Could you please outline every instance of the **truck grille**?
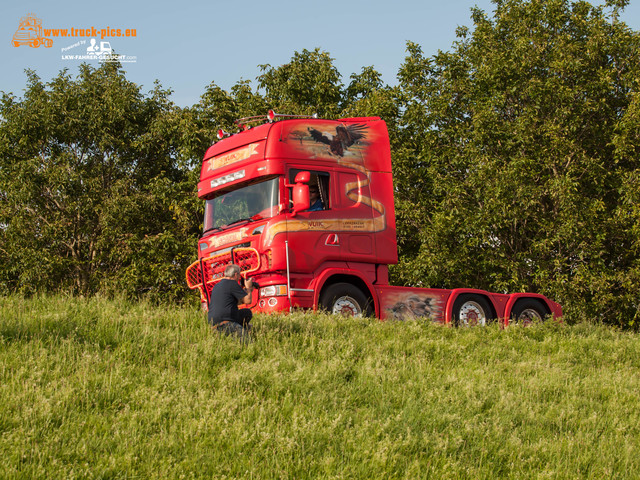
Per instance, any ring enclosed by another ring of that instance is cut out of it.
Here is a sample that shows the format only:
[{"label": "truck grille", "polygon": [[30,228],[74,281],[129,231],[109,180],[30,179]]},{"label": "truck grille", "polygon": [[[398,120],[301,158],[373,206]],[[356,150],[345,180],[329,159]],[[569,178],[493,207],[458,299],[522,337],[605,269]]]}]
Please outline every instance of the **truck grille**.
[{"label": "truck grille", "polygon": [[190,289],[199,289],[202,301],[206,302],[213,287],[224,275],[224,271],[227,265],[234,263],[239,266],[244,278],[245,276],[260,269],[260,257],[257,251],[252,248],[237,248],[226,252],[213,255],[195,262],[188,267],[186,271],[186,278],[187,284]]}]

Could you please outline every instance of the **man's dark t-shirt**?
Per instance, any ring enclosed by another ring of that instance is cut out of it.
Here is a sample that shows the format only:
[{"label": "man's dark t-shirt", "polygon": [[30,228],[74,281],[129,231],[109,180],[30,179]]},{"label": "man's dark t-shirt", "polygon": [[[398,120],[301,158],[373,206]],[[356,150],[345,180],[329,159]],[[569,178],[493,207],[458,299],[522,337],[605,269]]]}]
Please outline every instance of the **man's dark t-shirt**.
[{"label": "man's dark t-shirt", "polygon": [[248,293],[241,287],[237,281],[231,279],[223,278],[212,289],[208,315],[209,322],[213,325],[226,321],[232,321],[240,323],[240,317],[238,311],[238,304]]}]

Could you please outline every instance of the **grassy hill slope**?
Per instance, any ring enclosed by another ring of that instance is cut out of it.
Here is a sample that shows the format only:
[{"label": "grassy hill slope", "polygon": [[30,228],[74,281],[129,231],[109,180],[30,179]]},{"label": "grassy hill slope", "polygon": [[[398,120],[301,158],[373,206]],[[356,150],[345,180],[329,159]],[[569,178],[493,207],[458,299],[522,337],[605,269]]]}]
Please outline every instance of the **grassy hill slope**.
[{"label": "grassy hill slope", "polygon": [[550,324],[525,328],[456,329],[415,322],[400,323],[296,313],[290,316],[257,316],[253,342],[246,345],[211,332],[202,313],[192,309],[159,307],[123,301],[45,297],[29,299],[0,298],[0,478],[603,478],[633,478],[640,470],[640,345],[638,335],[592,325],[569,326]]}]

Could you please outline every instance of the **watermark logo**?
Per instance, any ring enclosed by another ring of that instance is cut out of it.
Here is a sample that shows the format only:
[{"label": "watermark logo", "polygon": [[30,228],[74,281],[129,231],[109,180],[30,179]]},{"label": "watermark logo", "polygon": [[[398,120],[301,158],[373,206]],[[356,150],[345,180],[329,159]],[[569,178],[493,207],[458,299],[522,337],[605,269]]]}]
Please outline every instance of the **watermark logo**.
[{"label": "watermark logo", "polygon": [[[14,34],[11,42],[14,47],[25,45],[35,48],[42,46],[49,48],[53,46],[53,40],[60,38],[83,38],[75,43],[61,49],[61,60],[95,60],[103,62],[137,63],[137,56],[118,54],[112,44],[114,39],[137,37],[137,30],[132,28],[117,28],[108,26],[104,28],[98,28],[94,26],[79,28],[75,27],[67,28],[44,28],[42,20],[33,13],[29,13],[20,20],[19,27]],[[72,53],[68,51],[75,49]]]},{"label": "watermark logo", "polygon": [[102,41],[98,44],[96,38],[91,38],[90,45],[86,50],[88,54],[94,54],[98,56],[102,56],[111,55],[113,51],[109,41]]},{"label": "watermark logo", "polygon": [[129,55],[119,54],[113,49],[110,41],[100,41],[96,38],[90,38],[88,45],[86,40],[82,40],[61,49],[62,54],[61,57],[62,60],[96,60],[103,62],[136,63],[138,57]]},{"label": "watermark logo", "polygon": [[53,43],[52,39],[48,37],[47,32],[44,31],[42,25],[42,20],[38,18],[32,13],[31,13],[21,19],[18,30],[17,29],[13,36],[12,43],[15,48],[23,45],[27,45],[33,48],[37,48],[41,46],[48,48],[52,47]]}]

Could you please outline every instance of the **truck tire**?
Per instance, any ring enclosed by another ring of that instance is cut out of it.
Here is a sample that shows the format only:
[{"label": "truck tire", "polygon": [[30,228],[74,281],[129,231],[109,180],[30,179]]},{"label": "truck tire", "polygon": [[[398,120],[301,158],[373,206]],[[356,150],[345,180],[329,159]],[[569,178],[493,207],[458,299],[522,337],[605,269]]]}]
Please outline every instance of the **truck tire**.
[{"label": "truck tire", "polygon": [[542,302],[536,299],[525,298],[517,301],[514,306],[511,313],[511,321],[515,324],[525,326],[537,323],[541,323],[548,314],[547,310]]},{"label": "truck tire", "polygon": [[465,327],[478,326],[485,326],[494,320],[491,308],[489,304],[485,298],[481,296],[472,294],[461,294],[455,301],[453,307],[453,321],[455,326]]},{"label": "truck tire", "polygon": [[337,283],[328,287],[322,294],[320,298],[320,307],[329,313],[338,315],[359,317],[371,315],[370,301],[360,289],[349,283]]}]

